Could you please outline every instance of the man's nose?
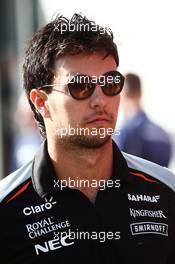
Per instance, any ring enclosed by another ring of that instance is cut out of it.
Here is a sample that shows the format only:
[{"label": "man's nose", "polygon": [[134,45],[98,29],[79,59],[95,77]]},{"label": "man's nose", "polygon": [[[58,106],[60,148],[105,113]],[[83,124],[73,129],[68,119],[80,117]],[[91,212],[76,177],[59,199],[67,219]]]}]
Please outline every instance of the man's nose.
[{"label": "man's nose", "polygon": [[96,86],[93,93],[89,99],[89,103],[91,108],[97,108],[95,107],[105,108],[105,107],[107,103],[107,97],[103,92],[99,84],[96,84]]}]

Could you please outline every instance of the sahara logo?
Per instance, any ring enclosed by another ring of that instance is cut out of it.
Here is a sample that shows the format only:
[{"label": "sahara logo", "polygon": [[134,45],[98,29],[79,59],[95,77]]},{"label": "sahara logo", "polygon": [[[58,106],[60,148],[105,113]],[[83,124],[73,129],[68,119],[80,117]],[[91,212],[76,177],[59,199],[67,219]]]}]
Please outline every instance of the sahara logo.
[{"label": "sahara logo", "polygon": [[159,199],[160,199],[160,195],[151,196],[142,194],[137,195],[139,194],[129,194],[128,192],[128,200],[138,202],[145,202],[158,203]]}]

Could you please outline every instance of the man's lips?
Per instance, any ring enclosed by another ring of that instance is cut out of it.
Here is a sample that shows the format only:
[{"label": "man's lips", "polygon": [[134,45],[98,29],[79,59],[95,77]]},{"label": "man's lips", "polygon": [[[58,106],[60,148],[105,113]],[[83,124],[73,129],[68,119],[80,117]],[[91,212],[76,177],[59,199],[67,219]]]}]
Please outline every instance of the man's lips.
[{"label": "man's lips", "polygon": [[97,117],[95,118],[94,118],[90,120],[87,121],[87,124],[96,123],[108,123],[112,121],[108,118],[104,117]]}]

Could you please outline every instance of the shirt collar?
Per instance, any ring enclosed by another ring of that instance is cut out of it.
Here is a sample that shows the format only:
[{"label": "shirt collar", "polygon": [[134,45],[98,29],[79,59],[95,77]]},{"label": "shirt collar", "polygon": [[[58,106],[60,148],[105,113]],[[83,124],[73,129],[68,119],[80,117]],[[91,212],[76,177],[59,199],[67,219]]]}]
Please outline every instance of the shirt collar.
[{"label": "shirt collar", "polygon": [[[39,151],[37,153],[34,158],[33,164],[32,175],[32,180],[35,191],[37,192],[40,197],[44,198],[55,193],[59,191],[59,188],[54,188],[54,183],[58,182],[58,177],[57,177],[53,166],[47,150],[47,141],[44,141],[41,146]],[[114,141],[113,142],[113,170],[111,178],[113,180],[117,179],[120,180],[121,184],[132,181],[132,179],[129,173],[128,167],[125,159]]]},{"label": "shirt collar", "polygon": [[114,179],[119,179],[121,183],[121,186],[124,186],[125,183],[132,183],[132,181],[133,177],[131,177],[127,163],[124,157],[118,147],[116,143],[113,140],[113,170],[112,174],[111,179],[116,180]]},{"label": "shirt collar", "polygon": [[57,191],[56,190],[54,187],[54,181],[58,181],[57,180],[56,174],[47,150],[47,141],[45,140],[42,144],[39,150],[35,156],[34,159],[33,163],[32,178],[33,185],[35,189],[36,192],[43,198],[49,195],[50,194],[52,194]]}]

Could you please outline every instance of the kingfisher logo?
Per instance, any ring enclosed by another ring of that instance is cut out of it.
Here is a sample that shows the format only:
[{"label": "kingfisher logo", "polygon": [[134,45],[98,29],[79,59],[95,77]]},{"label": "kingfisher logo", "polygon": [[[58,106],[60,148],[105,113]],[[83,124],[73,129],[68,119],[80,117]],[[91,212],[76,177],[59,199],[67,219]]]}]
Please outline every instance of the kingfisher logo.
[{"label": "kingfisher logo", "polygon": [[164,214],[162,210],[152,211],[154,210],[137,209],[138,210],[131,208],[130,209],[130,216],[135,217],[133,218],[140,217],[145,217],[160,218],[167,218]]},{"label": "kingfisher logo", "polygon": [[145,202],[158,203],[159,199],[160,199],[160,195],[152,196],[140,194],[129,194],[128,192],[128,200],[130,201],[141,202]]},{"label": "kingfisher logo", "polygon": [[53,202],[53,197],[51,197],[50,200],[47,200],[47,198],[45,198],[45,203],[39,205],[26,207],[23,210],[23,214],[27,216],[34,214],[37,214],[41,212],[45,212],[44,211],[52,209],[53,205],[54,205],[58,202],[54,201]]}]

